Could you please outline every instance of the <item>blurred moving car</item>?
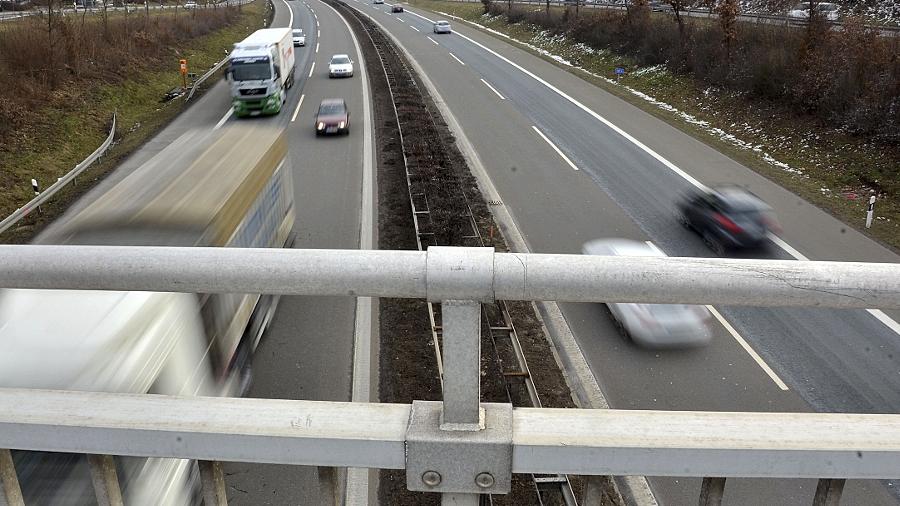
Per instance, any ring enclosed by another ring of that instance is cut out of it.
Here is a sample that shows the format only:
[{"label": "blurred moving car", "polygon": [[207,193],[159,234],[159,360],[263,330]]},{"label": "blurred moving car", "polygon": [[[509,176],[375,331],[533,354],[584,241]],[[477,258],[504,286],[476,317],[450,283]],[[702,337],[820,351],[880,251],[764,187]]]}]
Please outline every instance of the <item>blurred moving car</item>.
[{"label": "blurred moving car", "polygon": [[183,8],[188,9],[193,9],[197,8],[197,3],[189,0],[183,4]]},{"label": "blurred moving car", "polygon": [[675,12],[671,4],[665,1],[661,0],[651,0],[648,4],[652,12]]},{"label": "blurred moving car", "polygon": [[320,105],[316,116],[315,125],[317,135],[332,134],[349,134],[349,111],[343,99],[323,99]]},{"label": "blurred moving car", "polygon": [[292,40],[295,47],[301,46],[305,46],[306,38],[304,33],[302,29],[292,29]]},{"label": "blurred moving car", "polygon": [[347,54],[337,54],[332,56],[328,66],[330,78],[341,77],[352,77],[354,72],[353,62]]},{"label": "blurred moving car", "polygon": [[739,186],[719,186],[705,190],[693,189],[686,194],[678,204],[679,220],[685,227],[695,230],[715,253],[721,254],[730,249],[744,249],[762,246],[768,242],[769,232],[779,233],[781,230],[772,208],[751,192]]},{"label": "blurred moving car", "polygon": [[[0,290],[0,387],[194,396],[239,396],[249,388],[252,354],[273,316],[279,297],[265,294],[174,293],[139,291],[56,290]],[[106,246],[149,246],[290,248],[294,221],[294,193],[287,138],[283,130],[257,124],[187,132],[84,207],[77,206],[54,223],[37,243]],[[13,458],[26,504],[74,505],[97,504],[86,455],[13,450]],[[165,506],[191,505],[198,474],[195,462],[183,459],[127,457],[115,456],[115,462],[125,504]]]},{"label": "blurred moving car", "polygon": [[[822,2],[815,4],[815,11],[823,16],[828,21],[838,21],[840,17],[840,6],[833,3]],[[810,18],[809,2],[805,2],[795,5],[788,13],[788,18],[807,20]]]},{"label": "blurred moving car", "polygon": [[398,4],[394,4],[391,9],[392,14],[393,13],[400,13],[404,12],[404,9],[402,5]]},{"label": "blurred moving car", "polygon": [[[623,333],[642,346],[653,348],[701,346],[707,344],[711,338],[711,330],[709,325],[712,315],[706,306],[670,304],[608,303],[607,306]],[[624,239],[597,239],[584,244],[582,253],[588,255],[644,257],[666,257],[664,253],[652,244]]]},{"label": "blurred moving car", "polygon": [[380,5],[380,4],[384,4],[384,0],[373,0],[373,4]]},{"label": "blurred moving car", "polygon": [[433,33],[438,34],[444,33],[448,34],[452,32],[451,27],[449,22],[444,20],[438,20],[433,25]]}]

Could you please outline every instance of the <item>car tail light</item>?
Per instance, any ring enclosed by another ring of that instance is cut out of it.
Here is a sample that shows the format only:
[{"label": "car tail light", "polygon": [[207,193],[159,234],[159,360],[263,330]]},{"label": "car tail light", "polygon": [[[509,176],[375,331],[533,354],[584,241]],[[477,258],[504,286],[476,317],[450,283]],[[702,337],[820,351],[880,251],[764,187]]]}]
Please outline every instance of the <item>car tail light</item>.
[{"label": "car tail light", "polygon": [[742,228],[729,218],[719,213],[714,213],[713,217],[715,221],[728,231],[732,233],[737,233],[744,232]]}]

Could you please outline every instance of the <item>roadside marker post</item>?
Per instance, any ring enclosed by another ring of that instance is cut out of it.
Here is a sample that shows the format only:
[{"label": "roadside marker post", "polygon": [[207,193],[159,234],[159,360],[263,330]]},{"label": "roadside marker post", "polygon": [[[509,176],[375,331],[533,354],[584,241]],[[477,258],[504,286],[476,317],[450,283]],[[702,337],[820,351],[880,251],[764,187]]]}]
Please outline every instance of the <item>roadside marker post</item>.
[{"label": "roadside marker post", "polygon": [[[31,181],[35,196],[38,196],[40,193],[39,187],[37,182],[36,179],[32,178]],[[39,213],[42,213],[41,207],[39,205],[38,207]]]},{"label": "roadside marker post", "polygon": [[183,85],[183,89],[187,89],[187,80],[186,82],[188,72],[187,61],[186,59],[180,59],[179,64],[180,62],[180,72],[182,76]]},{"label": "roadside marker post", "polygon": [[870,228],[873,220],[874,210],[874,206],[876,198],[875,195],[871,195],[869,201],[867,210],[866,223],[866,229]]}]

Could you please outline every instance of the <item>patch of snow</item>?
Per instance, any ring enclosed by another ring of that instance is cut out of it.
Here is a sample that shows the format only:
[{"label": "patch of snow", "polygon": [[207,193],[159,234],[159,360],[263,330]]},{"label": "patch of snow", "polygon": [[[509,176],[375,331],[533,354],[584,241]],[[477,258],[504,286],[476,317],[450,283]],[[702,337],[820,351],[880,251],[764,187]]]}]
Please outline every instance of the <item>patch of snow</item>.
[{"label": "patch of snow", "polygon": [[[762,152],[762,159],[771,165],[792,174],[805,176],[802,170],[776,159],[767,152],[755,148],[754,144],[743,140],[720,128],[711,126],[707,121],[698,118],[667,103],[631,87],[624,85],[613,79],[590,71],[573,63],[565,58],[533,44],[516,40],[507,35],[480,24],[441,12],[438,13],[461,20],[487,31],[515,41],[520,44],[563,65],[579,70],[615,86],[620,86],[637,97],[659,108],[675,115],[687,123],[697,126],[722,140],[742,149]],[[557,37],[551,37],[548,31],[542,30],[531,40],[555,40]],[[659,66],[653,66],[641,70],[652,69]],[[731,127],[738,127],[735,123]]]}]

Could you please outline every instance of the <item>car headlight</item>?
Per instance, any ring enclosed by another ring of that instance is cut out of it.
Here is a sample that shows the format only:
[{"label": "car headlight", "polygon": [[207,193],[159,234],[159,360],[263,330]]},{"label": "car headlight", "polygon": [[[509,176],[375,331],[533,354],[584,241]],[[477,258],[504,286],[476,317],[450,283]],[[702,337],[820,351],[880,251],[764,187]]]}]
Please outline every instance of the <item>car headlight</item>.
[{"label": "car headlight", "polygon": [[323,122],[319,122],[317,125],[317,129],[320,130],[324,129],[324,124]]},{"label": "car headlight", "polygon": [[345,122],[343,121],[342,120],[339,124],[339,128],[342,129],[345,127]]}]

